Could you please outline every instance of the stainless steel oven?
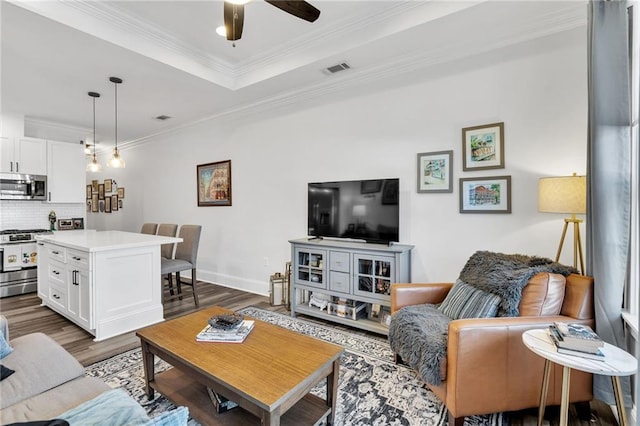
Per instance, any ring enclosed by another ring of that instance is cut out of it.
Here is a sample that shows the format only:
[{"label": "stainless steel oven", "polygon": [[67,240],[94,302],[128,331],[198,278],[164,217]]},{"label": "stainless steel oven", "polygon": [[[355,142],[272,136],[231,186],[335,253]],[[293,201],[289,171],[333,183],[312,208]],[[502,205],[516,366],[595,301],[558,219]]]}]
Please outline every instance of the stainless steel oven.
[{"label": "stainless steel oven", "polygon": [[10,230],[0,231],[0,250],[1,254],[0,273],[0,298],[4,297],[33,292],[37,291],[37,245],[35,239],[35,234],[51,232],[44,229],[35,229],[33,230]]}]

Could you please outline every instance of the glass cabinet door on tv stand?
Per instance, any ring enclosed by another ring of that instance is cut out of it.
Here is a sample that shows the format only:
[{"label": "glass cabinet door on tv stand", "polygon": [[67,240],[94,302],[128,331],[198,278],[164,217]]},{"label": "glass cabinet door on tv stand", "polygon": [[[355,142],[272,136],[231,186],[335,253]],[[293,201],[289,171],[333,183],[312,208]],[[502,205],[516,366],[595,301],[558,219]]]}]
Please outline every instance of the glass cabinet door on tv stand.
[{"label": "glass cabinet door on tv stand", "polygon": [[395,276],[394,265],[394,257],[383,257],[366,255],[354,254],[354,268],[356,275],[354,294],[371,298],[390,301],[390,289],[392,280]]},{"label": "glass cabinet door on tv stand", "polygon": [[322,288],[326,288],[325,271],[325,267],[327,255],[326,251],[309,249],[297,248],[295,251],[295,267],[294,272],[295,276],[294,281],[310,287]]}]

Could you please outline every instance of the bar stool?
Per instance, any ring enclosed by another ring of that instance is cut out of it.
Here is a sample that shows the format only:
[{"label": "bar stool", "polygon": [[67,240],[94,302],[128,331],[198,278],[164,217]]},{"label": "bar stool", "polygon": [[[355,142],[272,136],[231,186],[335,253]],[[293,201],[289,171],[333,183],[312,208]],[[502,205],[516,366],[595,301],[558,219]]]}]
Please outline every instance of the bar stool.
[{"label": "bar stool", "polygon": [[154,223],[144,223],[141,229],[140,233],[145,234],[152,235],[156,235],[157,227],[158,229],[158,224]]},{"label": "bar stool", "polygon": [[[199,304],[196,283],[196,267],[199,242],[202,226],[198,225],[182,225],[178,236],[184,240],[177,244],[174,259],[164,258],[161,259],[161,274],[168,277],[170,293],[173,295],[172,273],[176,273],[176,284],[178,295],[182,299],[182,284],[188,285],[192,287],[194,301],[196,306]],[[191,283],[181,282],[180,272],[191,269]]]}]

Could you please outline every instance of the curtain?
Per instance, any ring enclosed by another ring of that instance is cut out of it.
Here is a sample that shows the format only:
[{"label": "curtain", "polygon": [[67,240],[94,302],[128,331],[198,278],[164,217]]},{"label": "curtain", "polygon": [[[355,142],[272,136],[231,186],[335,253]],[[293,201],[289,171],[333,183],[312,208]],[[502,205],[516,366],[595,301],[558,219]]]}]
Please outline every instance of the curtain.
[{"label": "curtain", "polygon": [[[631,205],[631,141],[630,126],[631,122],[629,52],[627,2],[619,0],[605,1],[591,0],[589,4],[588,39],[588,101],[589,105],[587,163],[587,213],[586,234],[587,274],[593,276],[595,281],[594,292],[596,331],[606,342],[625,349],[625,340],[621,315],[624,290],[628,275]],[[610,404],[615,403],[611,382],[608,376],[594,375],[594,397]],[[626,376],[622,381],[626,407],[631,405],[630,382]]]}]

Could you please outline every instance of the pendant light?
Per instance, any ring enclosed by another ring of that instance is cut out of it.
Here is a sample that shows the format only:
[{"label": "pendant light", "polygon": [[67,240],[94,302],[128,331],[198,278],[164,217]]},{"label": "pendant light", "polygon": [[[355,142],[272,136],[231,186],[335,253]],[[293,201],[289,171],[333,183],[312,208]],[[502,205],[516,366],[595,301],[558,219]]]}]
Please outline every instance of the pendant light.
[{"label": "pendant light", "polygon": [[118,116],[117,111],[117,85],[122,83],[124,81],[117,77],[110,77],[109,80],[114,83],[115,91],[115,144],[112,156],[107,164],[108,167],[117,168],[125,168],[125,162],[118,150],[117,143],[117,120]]},{"label": "pendant light", "polygon": [[93,153],[92,160],[87,164],[86,171],[91,172],[98,172],[102,171],[102,166],[97,160],[96,153],[95,118],[95,104],[96,98],[100,97],[100,94],[95,92],[88,92],[88,95],[93,98]]}]

